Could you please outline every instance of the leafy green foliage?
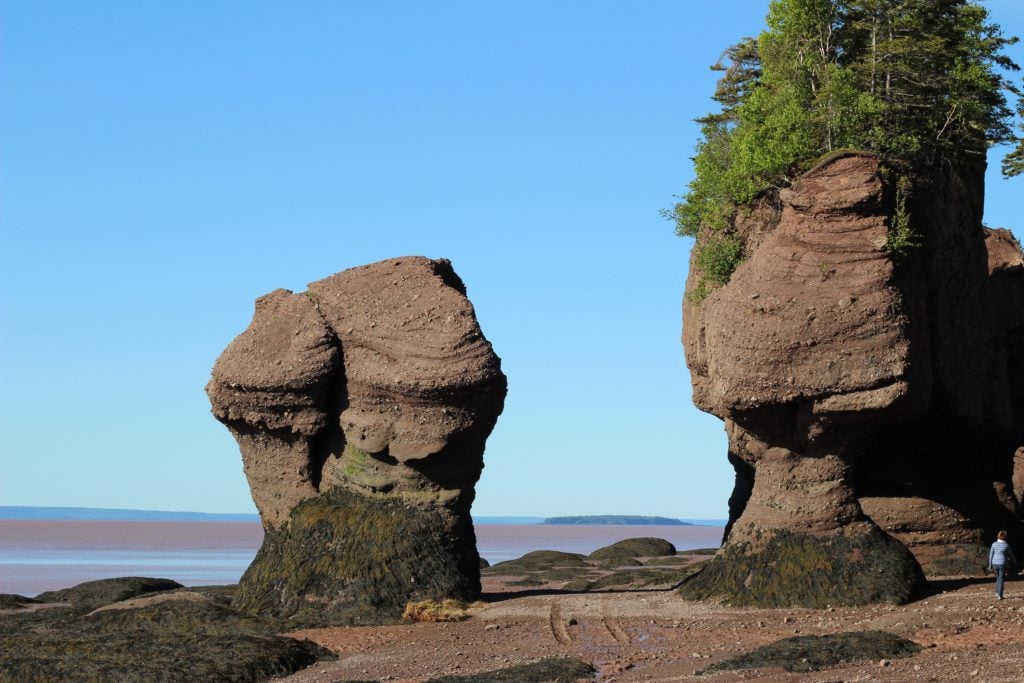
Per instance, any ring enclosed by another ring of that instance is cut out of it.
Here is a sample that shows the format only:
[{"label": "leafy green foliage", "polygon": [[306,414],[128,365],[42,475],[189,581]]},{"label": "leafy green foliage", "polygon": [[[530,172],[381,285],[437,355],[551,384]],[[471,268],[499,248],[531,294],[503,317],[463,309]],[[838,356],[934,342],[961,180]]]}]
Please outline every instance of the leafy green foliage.
[{"label": "leafy green foliage", "polygon": [[764,31],[757,39],[747,37],[727,50],[712,69],[722,73],[713,98],[722,109],[698,120],[702,127],[694,163],[695,176],[685,196],[667,214],[676,224],[677,234],[698,238],[697,262],[706,280],[698,284],[697,299],[728,279],[743,257],[743,240],[734,226],[738,208],[762,194],[784,188],[821,156],[846,147],[876,153],[890,166],[906,169],[903,189],[897,188],[897,212],[888,249],[897,256],[917,246],[905,202],[915,184],[924,182],[930,169],[983,155],[992,143],[1020,142],[1003,165],[1006,176],[1024,172],[1024,143],[1013,136],[1014,115],[1024,118],[1024,102],[1013,112],[1007,98],[1022,95],[1005,74],[1020,69],[1003,51],[1018,39],[1004,37],[999,26],[990,22],[987,10],[974,0],[772,0]]},{"label": "leafy green foliage", "polygon": [[891,219],[885,249],[893,258],[899,259],[904,257],[914,249],[920,246],[920,239],[912,225],[910,214],[906,205],[908,199],[912,191],[912,182],[905,176],[900,176],[896,183],[896,192],[895,207]]}]

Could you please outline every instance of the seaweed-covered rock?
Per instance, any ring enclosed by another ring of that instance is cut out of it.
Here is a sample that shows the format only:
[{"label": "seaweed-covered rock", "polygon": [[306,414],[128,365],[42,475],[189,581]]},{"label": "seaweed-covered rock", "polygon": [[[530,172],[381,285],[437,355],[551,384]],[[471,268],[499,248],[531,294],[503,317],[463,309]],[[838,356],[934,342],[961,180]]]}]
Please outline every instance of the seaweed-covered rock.
[{"label": "seaweed-covered rock", "polygon": [[589,555],[589,559],[601,561],[612,561],[633,559],[641,557],[658,557],[674,555],[676,551],[675,546],[667,540],[649,537],[640,537],[622,540],[594,551]]},{"label": "seaweed-covered rock", "polygon": [[0,609],[6,610],[9,609],[22,609],[31,604],[40,602],[39,600],[15,594],[0,594]]},{"label": "seaweed-covered rock", "polygon": [[801,636],[783,639],[757,649],[749,653],[731,658],[704,668],[698,673],[705,674],[720,671],[769,667],[780,667],[792,672],[813,672],[848,662],[903,658],[918,653],[921,648],[917,643],[883,631],[859,631],[815,636]]},{"label": "seaweed-covered rock", "polygon": [[619,570],[591,580],[578,579],[563,586],[564,590],[575,592],[586,592],[606,590],[630,590],[654,587],[664,588],[677,585],[690,576],[698,569],[701,563],[692,563],[678,567],[646,567],[635,569],[631,568]]},{"label": "seaweed-covered rock", "polygon": [[680,587],[680,594],[692,599],[709,599],[724,595],[733,606],[795,607],[823,608],[830,605],[852,606],[877,602],[906,603],[924,582],[920,568],[912,555],[899,543],[876,527],[868,526],[861,533],[821,535],[779,530],[761,540],[730,544]]},{"label": "seaweed-covered rock", "polygon": [[62,680],[77,681],[142,681],[193,682],[218,681],[248,683],[291,673],[322,659],[332,659],[334,655],[313,643],[279,636],[276,622],[241,613],[202,593],[150,591],[125,602],[109,603],[91,612],[89,608],[99,600],[94,586],[79,590],[60,591],[66,596],[80,596],[69,608],[39,610],[31,613],[5,616],[0,623],[0,680],[25,682]]},{"label": "seaweed-covered rock", "polygon": [[571,683],[576,681],[592,679],[597,671],[589,664],[575,658],[563,657],[550,657],[526,664],[521,664],[482,673],[457,676],[446,676],[430,679],[427,683]]},{"label": "seaweed-covered rock", "polygon": [[238,441],[246,475],[266,532],[263,548],[240,582],[235,605],[261,613],[294,617],[304,622],[345,623],[395,618],[410,599],[474,599],[479,594],[479,562],[469,510],[482,466],[484,444],[502,409],[507,385],[498,359],[481,331],[463,285],[448,261],[409,256],[351,269],[311,284],[305,294],[277,290],[258,300],[251,325],[218,357],[207,390],[215,417],[226,425]]},{"label": "seaweed-covered rock", "polygon": [[35,599],[41,602],[70,602],[83,609],[93,609],[112,603],[151,593],[182,588],[182,584],[167,579],[140,577],[119,577],[85,582],[70,588],[40,593]]},{"label": "seaweed-covered rock", "polygon": [[528,572],[547,571],[557,568],[582,568],[592,566],[582,554],[548,550],[536,550],[528,553],[519,558],[494,564],[485,571],[489,575],[514,575]]},{"label": "seaweed-covered rock", "polygon": [[335,624],[377,624],[398,621],[410,598],[439,600],[452,596],[474,595],[479,589],[470,578],[479,571],[476,550],[459,542],[459,537],[446,532],[445,521],[438,511],[409,506],[396,499],[367,497],[340,487],[299,504],[292,512],[288,526],[266,530],[267,538],[240,582],[232,605],[247,612],[291,619],[296,625]]}]

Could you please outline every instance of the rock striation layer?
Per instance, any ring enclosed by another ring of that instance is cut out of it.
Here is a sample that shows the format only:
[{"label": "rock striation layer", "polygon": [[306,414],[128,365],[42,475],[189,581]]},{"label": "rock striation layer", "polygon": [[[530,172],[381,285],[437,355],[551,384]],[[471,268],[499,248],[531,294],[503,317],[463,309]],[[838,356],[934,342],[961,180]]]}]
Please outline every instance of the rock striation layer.
[{"label": "rock striation layer", "polygon": [[257,300],[252,324],[218,357],[207,390],[215,417],[227,426],[241,447],[243,466],[266,532],[263,546],[241,581],[233,605],[244,610],[312,623],[372,623],[398,618],[408,599],[443,598],[474,599],[479,593],[479,562],[469,510],[482,467],[484,443],[502,410],[507,385],[499,360],[482,334],[463,284],[448,261],[409,256],[351,269],[313,283],[300,294],[279,289]]},{"label": "rock striation layer", "polygon": [[[995,526],[1012,524],[1019,511],[999,487],[1011,487],[1009,374],[986,265],[985,236],[980,225],[980,178],[975,171],[935,176],[936,195],[909,207],[924,246],[898,262],[885,250],[894,205],[875,156],[843,152],[828,158],[779,195],[781,210],[767,221],[760,206],[736,226],[755,225],[746,243],[748,257],[727,283],[699,303],[689,294],[684,301],[684,342],[696,406],[724,419],[736,478],[724,546],[706,570],[682,586],[683,595],[701,598],[725,594],[735,604],[822,606],[908,600],[924,581],[919,562],[939,574],[976,570],[985,537]],[[692,261],[687,288],[692,293],[701,277]]]}]

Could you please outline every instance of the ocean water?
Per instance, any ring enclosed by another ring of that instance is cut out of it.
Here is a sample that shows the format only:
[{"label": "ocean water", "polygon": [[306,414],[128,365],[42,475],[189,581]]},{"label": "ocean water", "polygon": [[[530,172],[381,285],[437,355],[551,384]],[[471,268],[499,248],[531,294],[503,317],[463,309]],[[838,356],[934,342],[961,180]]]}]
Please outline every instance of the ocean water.
[{"label": "ocean water", "polygon": [[[173,579],[185,585],[234,584],[252,560],[262,541],[262,527],[256,522],[190,522],[168,521],[18,520],[0,519],[0,593],[15,593],[30,596],[92,580],[122,576],[145,576]],[[680,550],[719,546],[722,526],[530,525],[477,525],[476,530],[479,554],[492,563],[515,558],[533,550],[546,549],[586,553],[622,539],[641,536],[665,537]]]}]

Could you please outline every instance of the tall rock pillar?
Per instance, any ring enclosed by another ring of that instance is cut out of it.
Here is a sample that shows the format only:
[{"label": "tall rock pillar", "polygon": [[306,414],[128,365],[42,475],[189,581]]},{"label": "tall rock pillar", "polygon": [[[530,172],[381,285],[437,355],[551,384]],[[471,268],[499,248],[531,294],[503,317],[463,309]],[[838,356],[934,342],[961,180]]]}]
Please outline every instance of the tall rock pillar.
[{"label": "tall rock pillar", "polygon": [[[688,297],[684,305],[684,341],[697,406],[726,420],[731,460],[738,465],[737,495],[730,502],[732,520],[722,549],[701,573],[680,588],[685,596],[700,598],[724,595],[734,604],[817,606],[907,600],[923,580],[918,564],[904,546],[887,536],[863,513],[853,485],[858,453],[853,443],[879,427],[922,411],[930,391],[920,369],[928,364],[928,348],[912,344],[920,319],[912,301],[895,285],[893,263],[885,252],[888,214],[876,157],[844,154],[824,162],[783,193],[781,219],[734,274],[730,282],[699,303]],[[692,267],[687,289],[692,291],[699,275]]]},{"label": "tall rock pillar", "polygon": [[[1014,497],[1013,450],[1020,446],[1019,247],[1007,233],[982,229],[983,165],[943,166],[919,180],[907,209],[919,246],[896,260],[886,249],[889,230],[896,217],[876,156],[842,152],[827,159],[779,194],[782,206],[776,222],[746,237],[749,256],[727,283],[701,302],[684,302],[684,343],[697,406],[724,419],[738,484],[730,501],[730,524],[722,549],[702,573],[681,587],[686,596],[725,595],[736,604],[813,606],[908,600],[927,575],[968,575],[982,572],[996,529],[1009,529],[1012,543],[1021,542],[1019,493]],[[689,291],[701,275],[691,267]]]},{"label": "tall rock pillar", "polygon": [[469,509],[482,468],[485,442],[503,408],[506,385],[500,362],[482,333],[463,285],[448,261],[409,256],[351,269],[311,284],[304,294],[279,289],[258,300],[252,323],[217,359],[207,390],[215,417],[228,427],[241,448],[244,469],[265,529],[264,544],[240,582],[234,606],[251,612],[289,618],[304,624],[380,623],[397,619],[409,599],[474,598],[480,594],[479,561]]}]

